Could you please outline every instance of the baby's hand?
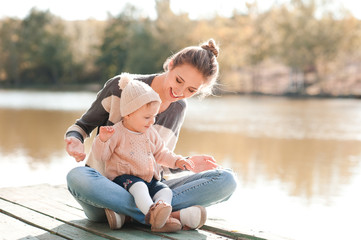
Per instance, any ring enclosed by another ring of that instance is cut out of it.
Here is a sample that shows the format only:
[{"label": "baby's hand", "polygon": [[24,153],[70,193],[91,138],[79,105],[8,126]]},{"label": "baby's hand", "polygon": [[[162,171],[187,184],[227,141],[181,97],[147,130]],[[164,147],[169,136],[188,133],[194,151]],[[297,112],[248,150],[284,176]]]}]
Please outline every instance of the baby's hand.
[{"label": "baby's hand", "polygon": [[114,128],[111,126],[101,126],[100,128],[99,135],[99,139],[103,142],[105,142],[109,140],[114,133]]},{"label": "baby's hand", "polygon": [[182,158],[177,160],[175,165],[179,168],[183,170],[187,170],[187,169],[189,170],[194,168],[194,164],[192,160],[189,159],[191,158]]}]

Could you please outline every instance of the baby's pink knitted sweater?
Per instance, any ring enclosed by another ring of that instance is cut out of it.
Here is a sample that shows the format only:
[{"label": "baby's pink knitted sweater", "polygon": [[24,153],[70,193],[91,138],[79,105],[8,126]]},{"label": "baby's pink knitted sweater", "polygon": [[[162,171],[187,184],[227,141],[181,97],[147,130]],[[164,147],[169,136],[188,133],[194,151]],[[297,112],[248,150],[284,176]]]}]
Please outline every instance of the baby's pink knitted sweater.
[{"label": "baby's pink knitted sweater", "polygon": [[160,181],[160,174],[161,168],[158,164],[171,168],[176,168],[175,162],[183,157],[175,154],[166,148],[162,139],[152,125],[145,133],[139,134],[132,132],[125,128],[122,121],[113,126],[114,128],[114,133],[108,141],[104,142],[101,141],[98,136],[94,140],[91,152],[92,157],[98,161],[103,161],[105,164],[104,175],[111,180],[120,175],[127,174],[133,175],[139,177],[148,182],[150,182],[153,177]]}]

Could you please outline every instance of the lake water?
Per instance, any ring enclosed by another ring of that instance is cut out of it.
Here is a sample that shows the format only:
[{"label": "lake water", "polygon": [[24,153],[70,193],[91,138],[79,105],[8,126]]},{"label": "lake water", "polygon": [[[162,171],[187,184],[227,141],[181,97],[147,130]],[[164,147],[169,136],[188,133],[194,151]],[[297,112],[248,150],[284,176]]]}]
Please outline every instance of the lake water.
[{"label": "lake water", "polygon": [[[176,152],[183,155],[204,154],[213,155],[222,166],[232,168],[237,175],[239,186],[232,198],[227,202],[208,208],[209,218],[218,219],[232,229],[270,239],[318,239],[361,239],[359,224],[361,213],[361,101],[356,99],[297,99],[241,96],[212,97],[201,101],[195,98],[190,100],[187,116],[181,132]],[[95,93],[85,92],[75,92],[69,93],[47,92],[11,91],[0,90],[0,187],[18,186],[45,183],[56,184],[65,184],[66,173],[72,168],[84,164],[77,163],[65,154],[63,136],[66,129],[88,108],[95,97]],[[90,140],[86,145],[86,151],[90,149]]]}]

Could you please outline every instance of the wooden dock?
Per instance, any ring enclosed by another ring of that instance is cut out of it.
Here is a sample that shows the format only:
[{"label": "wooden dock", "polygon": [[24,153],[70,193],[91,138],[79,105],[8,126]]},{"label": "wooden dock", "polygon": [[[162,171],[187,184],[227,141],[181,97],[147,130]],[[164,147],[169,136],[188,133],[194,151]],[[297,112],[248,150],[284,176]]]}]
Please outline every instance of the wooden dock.
[{"label": "wooden dock", "polygon": [[125,225],[121,230],[110,230],[107,223],[94,223],[87,220],[80,206],[70,194],[64,185],[57,186],[45,185],[32,186],[0,189],[0,240],[26,239],[33,240],[48,240],[73,239],[78,240],[113,239],[113,240],[124,239],[138,240],[145,239],[180,239],[184,240],[211,239],[218,239],[261,240],[261,238],[212,226],[211,220],[208,220],[206,225],[197,230],[185,231],[180,231],[176,233],[155,233],[151,232],[149,227],[139,224],[131,223]]}]

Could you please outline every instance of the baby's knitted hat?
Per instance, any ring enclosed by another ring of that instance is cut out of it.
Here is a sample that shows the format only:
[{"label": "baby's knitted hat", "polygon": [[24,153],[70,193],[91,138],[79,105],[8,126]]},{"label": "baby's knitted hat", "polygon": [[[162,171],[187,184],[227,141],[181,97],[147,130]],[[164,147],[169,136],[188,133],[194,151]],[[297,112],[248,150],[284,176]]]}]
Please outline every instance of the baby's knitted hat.
[{"label": "baby's knitted hat", "polygon": [[150,102],[157,101],[161,104],[161,100],[158,94],[147,84],[143,82],[137,80],[133,80],[130,74],[123,74],[120,79],[118,84],[120,89],[122,90],[120,101],[120,108],[121,118],[129,114],[134,112],[144,105]]}]

